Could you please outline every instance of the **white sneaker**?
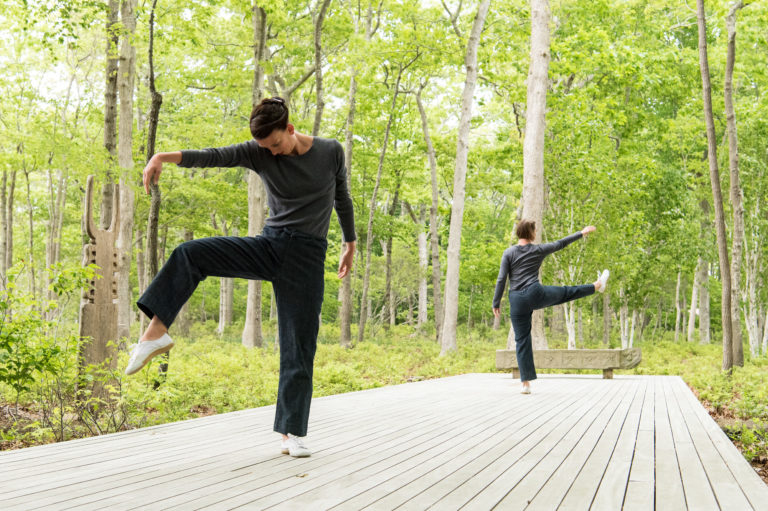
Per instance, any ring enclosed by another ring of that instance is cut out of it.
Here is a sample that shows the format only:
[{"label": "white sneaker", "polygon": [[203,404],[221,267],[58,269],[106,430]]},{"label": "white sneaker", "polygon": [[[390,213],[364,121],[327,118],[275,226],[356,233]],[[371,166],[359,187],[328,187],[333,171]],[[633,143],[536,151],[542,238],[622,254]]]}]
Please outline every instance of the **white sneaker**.
[{"label": "white sneaker", "polygon": [[602,294],[605,290],[607,281],[610,275],[610,274],[609,270],[605,269],[601,274],[598,279],[598,281],[597,281],[600,285],[599,289],[596,290]]},{"label": "white sneaker", "polygon": [[125,372],[126,375],[132,375],[139,371],[154,357],[160,354],[167,352],[175,345],[167,333],[157,340],[139,342],[134,346],[127,366]]},{"label": "white sneaker", "polygon": [[531,394],[530,386],[523,386],[522,391],[521,389],[521,394]]},{"label": "white sneaker", "polygon": [[304,444],[301,438],[291,434],[288,434],[288,439],[281,442],[281,450],[282,454],[288,454],[293,457],[309,457],[312,453]]}]

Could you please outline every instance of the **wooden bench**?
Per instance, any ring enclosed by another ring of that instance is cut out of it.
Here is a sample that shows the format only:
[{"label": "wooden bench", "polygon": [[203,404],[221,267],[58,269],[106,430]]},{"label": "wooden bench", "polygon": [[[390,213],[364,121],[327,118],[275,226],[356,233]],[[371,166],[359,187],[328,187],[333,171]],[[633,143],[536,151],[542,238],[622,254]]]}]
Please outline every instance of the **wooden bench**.
[{"label": "wooden bench", "polygon": [[[559,349],[547,350],[533,350],[535,367],[539,369],[599,369],[603,371],[603,378],[612,379],[614,369],[628,369],[636,367],[640,362],[642,357],[640,348],[629,348],[625,349],[587,349],[563,350]],[[511,370],[515,378],[519,378],[519,370],[515,350],[496,350],[496,366],[498,370]]]}]

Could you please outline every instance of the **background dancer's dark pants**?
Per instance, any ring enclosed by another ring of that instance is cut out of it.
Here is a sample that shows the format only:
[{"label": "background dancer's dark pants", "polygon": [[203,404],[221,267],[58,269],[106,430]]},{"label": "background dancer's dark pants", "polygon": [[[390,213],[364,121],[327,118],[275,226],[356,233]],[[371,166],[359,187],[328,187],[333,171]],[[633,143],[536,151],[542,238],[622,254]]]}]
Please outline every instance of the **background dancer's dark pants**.
[{"label": "background dancer's dark pants", "polygon": [[516,354],[521,381],[530,381],[537,378],[532,351],[531,332],[532,311],[564,303],[594,294],[596,289],[593,284],[574,286],[544,286],[539,283],[535,283],[522,290],[509,292],[510,318],[515,332]]},{"label": "background dancer's dark pants", "polygon": [[324,288],[324,265],[327,246],[326,240],[288,229],[265,227],[261,235],[254,237],[210,237],[186,242],[178,246],[137,303],[138,307],[151,318],[155,315],[169,328],[184,304],[200,282],[209,276],[272,281],[277,306],[280,353],[280,371],[274,430],[283,434],[306,435],[311,401],[313,367]]}]

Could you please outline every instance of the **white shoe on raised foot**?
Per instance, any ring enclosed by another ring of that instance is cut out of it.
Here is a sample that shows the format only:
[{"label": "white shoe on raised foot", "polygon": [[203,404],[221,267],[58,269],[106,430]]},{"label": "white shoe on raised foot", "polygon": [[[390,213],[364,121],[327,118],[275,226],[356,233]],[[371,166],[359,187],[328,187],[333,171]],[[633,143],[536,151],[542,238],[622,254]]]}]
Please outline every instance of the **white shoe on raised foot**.
[{"label": "white shoe on raised foot", "polygon": [[530,386],[523,386],[522,391],[521,389],[521,394],[531,394]]},{"label": "white shoe on raised foot", "polygon": [[168,352],[174,345],[173,341],[166,332],[160,339],[149,341],[142,341],[134,345],[128,364],[125,371],[125,375],[132,375],[139,371],[154,357],[160,354]]},{"label": "white shoe on raised foot", "polygon": [[610,275],[610,274],[609,270],[605,269],[600,275],[597,282],[600,284],[599,288],[596,290],[602,294],[605,290],[607,281]]},{"label": "white shoe on raised foot", "polygon": [[304,444],[301,438],[291,434],[288,434],[288,439],[281,442],[281,450],[282,454],[288,454],[293,457],[309,457],[312,453]]}]

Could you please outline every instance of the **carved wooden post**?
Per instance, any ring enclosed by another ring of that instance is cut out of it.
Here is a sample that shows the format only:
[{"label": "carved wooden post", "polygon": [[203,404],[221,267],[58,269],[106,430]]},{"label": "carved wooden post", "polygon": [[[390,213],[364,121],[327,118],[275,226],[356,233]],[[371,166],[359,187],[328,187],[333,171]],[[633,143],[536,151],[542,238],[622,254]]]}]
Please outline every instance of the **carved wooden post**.
[{"label": "carved wooden post", "polygon": [[[94,176],[88,176],[84,209],[83,229],[91,242],[83,246],[83,265],[96,264],[99,268],[97,272],[98,277],[91,281],[90,285],[84,294],[80,309],[80,373],[89,365],[97,365],[106,369],[104,363],[108,361],[108,367],[114,369],[116,365],[116,345],[108,346],[109,341],[117,341],[117,257],[115,246],[119,221],[119,190],[117,184],[114,191],[111,222],[109,228],[105,230],[97,228],[93,217],[92,204],[93,186]],[[95,383],[92,389],[94,396],[104,397],[101,384]]]}]

